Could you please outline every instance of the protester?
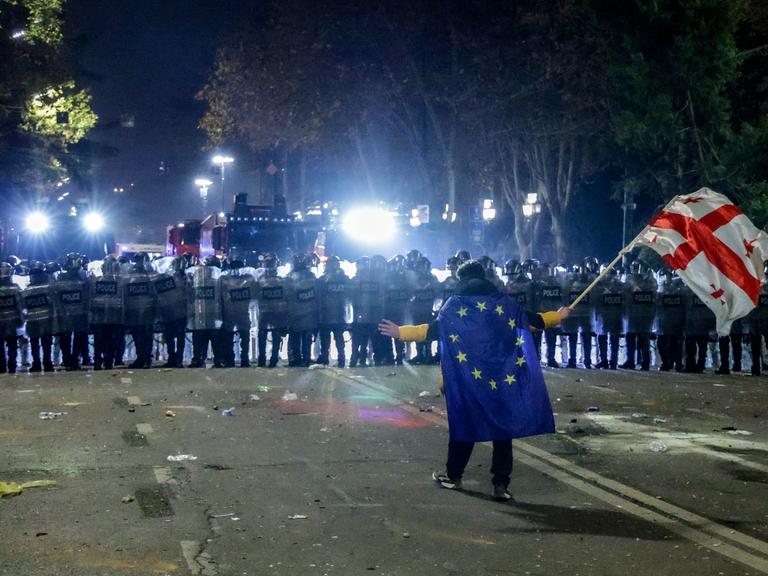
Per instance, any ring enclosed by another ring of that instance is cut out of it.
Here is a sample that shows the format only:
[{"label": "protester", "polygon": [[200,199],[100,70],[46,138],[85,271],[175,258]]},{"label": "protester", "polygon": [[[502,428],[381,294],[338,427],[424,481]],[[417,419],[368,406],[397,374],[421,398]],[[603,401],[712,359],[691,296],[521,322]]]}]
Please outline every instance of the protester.
[{"label": "protester", "polygon": [[441,370],[449,422],[449,447],[445,473],[434,472],[433,477],[443,488],[460,489],[463,474],[476,442],[493,441],[493,452],[491,468],[494,498],[501,501],[512,499],[508,489],[512,467],[512,439],[554,432],[554,420],[540,366],[535,353],[531,331],[557,325],[571,313],[569,308],[538,314],[527,314],[510,295],[500,292],[492,282],[486,279],[483,267],[478,261],[470,261],[459,267],[456,293],[443,305],[436,321],[418,326],[400,326],[388,320],[379,323],[379,331],[384,335],[410,341],[422,341],[438,337],[443,351]]}]

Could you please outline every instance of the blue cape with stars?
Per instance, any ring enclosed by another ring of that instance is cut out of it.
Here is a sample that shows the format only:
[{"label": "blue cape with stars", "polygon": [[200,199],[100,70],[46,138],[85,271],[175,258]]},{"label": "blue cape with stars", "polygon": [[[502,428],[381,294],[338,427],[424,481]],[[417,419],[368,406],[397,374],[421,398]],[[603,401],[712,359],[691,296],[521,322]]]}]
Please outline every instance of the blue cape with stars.
[{"label": "blue cape with stars", "polygon": [[478,296],[451,296],[439,312],[438,321],[441,346],[441,364],[449,423],[450,439],[454,441],[475,442],[517,438],[555,432],[552,410],[539,362],[536,355],[526,313],[519,306],[508,294],[498,294]]}]

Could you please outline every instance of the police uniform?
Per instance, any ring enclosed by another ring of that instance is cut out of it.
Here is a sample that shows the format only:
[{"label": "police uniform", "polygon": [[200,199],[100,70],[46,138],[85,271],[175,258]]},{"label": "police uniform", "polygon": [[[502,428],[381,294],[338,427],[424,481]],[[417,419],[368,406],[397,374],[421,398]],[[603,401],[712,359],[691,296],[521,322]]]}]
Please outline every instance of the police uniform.
[{"label": "police uniform", "polygon": [[[534,289],[533,282],[523,270],[522,265],[513,260],[505,263],[505,274],[508,279],[504,291],[508,293],[518,304],[522,308],[528,312],[534,305]],[[539,346],[536,347],[537,358],[540,358],[541,351],[540,348],[541,336],[539,331]]]},{"label": "police uniform", "polygon": [[68,255],[67,269],[59,275],[54,283],[55,299],[55,326],[58,336],[64,364],[66,371],[79,370],[80,366],[79,357],[83,341],[87,342],[89,325],[89,285],[82,271],[78,255]]},{"label": "police uniform", "polygon": [[187,273],[191,278],[191,291],[190,295],[191,307],[190,317],[193,340],[193,357],[189,367],[196,368],[204,368],[208,355],[209,347],[213,349],[214,361],[214,367],[223,367],[219,349],[219,331],[222,325],[220,279],[221,270],[215,263],[216,259],[212,257],[207,257],[203,264],[191,268]]},{"label": "police uniform", "polygon": [[125,325],[132,334],[136,350],[136,359],[129,367],[136,369],[145,369],[151,367],[153,339],[153,329],[156,316],[156,297],[150,272],[146,267],[149,260],[142,254],[137,255],[134,266],[126,277],[123,285],[124,293]]},{"label": "police uniform", "polygon": [[372,353],[382,352],[377,349],[382,338],[377,332],[377,323],[383,318],[384,288],[382,275],[372,269],[370,258],[362,258],[357,260],[357,272],[351,283],[352,287],[353,313],[352,340],[352,351],[349,366],[354,368],[358,364],[362,367],[366,366],[369,355],[369,342],[370,340]]},{"label": "police uniform", "polygon": [[157,297],[158,316],[162,324],[163,336],[167,351],[167,361],[165,367],[182,368],[186,343],[186,334],[188,319],[188,302],[190,298],[189,282],[184,271],[185,265],[183,258],[178,257],[173,260],[170,271],[152,276],[153,289]]},{"label": "police uniform", "polygon": [[624,310],[624,286],[615,270],[610,270],[596,286],[594,295],[596,322],[596,328],[600,361],[597,365],[598,368],[607,369],[616,369],[618,361],[619,340],[623,332]]},{"label": "police uniform", "polygon": [[31,373],[42,372],[40,371],[52,372],[54,368],[52,354],[54,326],[54,296],[49,274],[42,263],[35,262],[30,269],[30,284],[22,292],[23,306],[26,312],[26,320],[25,331],[30,340],[32,359]]},{"label": "police uniform", "polygon": [[8,373],[12,374],[16,373],[18,348],[17,332],[23,324],[22,294],[18,285],[12,283],[12,267],[4,261],[0,266],[0,373]]},{"label": "police uniform", "polygon": [[660,370],[665,371],[675,370],[679,372],[683,372],[683,345],[686,322],[686,308],[683,291],[684,285],[680,279],[667,274],[664,284],[657,297],[658,325],[658,336],[657,345],[661,361]]},{"label": "police uniform", "polygon": [[350,281],[344,271],[340,268],[338,258],[332,256],[327,260],[325,272],[318,281],[319,319],[320,355],[317,362],[325,365],[329,364],[331,353],[331,336],[333,336],[337,353],[337,367],[344,368],[346,363],[344,332],[347,326],[350,307],[349,301]]},{"label": "police uniform", "polygon": [[105,260],[102,266],[102,277],[90,277],[90,319],[94,337],[94,369],[112,369],[119,339],[124,337],[123,327],[124,323],[124,288],[119,267],[116,261]]},{"label": "police uniform", "polygon": [[[406,319],[409,311],[411,298],[413,297],[413,286],[409,281],[401,258],[394,257],[388,262],[385,289],[384,317],[400,324],[406,323]],[[403,364],[406,358],[406,343],[398,339],[387,338],[385,342],[385,349],[384,358],[386,364]]]},{"label": "police uniform", "polygon": [[[582,361],[585,368],[591,368],[592,364],[591,356],[592,350],[593,319],[594,309],[592,301],[592,294],[588,292],[573,309],[570,315],[562,324],[562,330],[568,341],[569,351],[568,368],[577,368],[577,348],[579,333],[581,334],[582,352]],[[566,286],[566,296],[568,305],[572,304],[576,299],[587,287],[592,279],[588,271],[582,265],[569,279]]]},{"label": "police uniform", "polygon": [[768,342],[768,283],[763,282],[759,292],[757,305],[747,317],[750,337],[750,346],[752,363],[751,374],[757,376],[761,375],[762,362],[761,356],[762,341],[764,337]]},{"label": "police uniform", "polygon": [[251,301],[255,299],[255,279],[249,274],[241,272],[242,265],[239,261],[220,277],[222,300],[221,356],[223,364],[227,367],[234,367],[235,361],[233,335],[237,333],[240,343],[240,367],[250,367],[249,351],[251,323],[250,318],[250,309]]},{"label": "police uniform", "polygon": [[[535,309],[542,310],[556,310],[562,307],[564,303],[563,287],[551,269],[550,272],[539,280],[534,282]],[[560,333],[560,328],[556,326],[546,328],[544,334],[547,351],[547,366],[555,368],[560,367],[555,358],[556,344],[557,337]]]},{"label": "police uniform", "polygon": [[271,334],[271,347],[269,363],[270,368],[277,366],[279,359],[279,353],[283,337],[288,333],[288,288],[286,279],[277,276],[277,260],[269,259],[265,268],[265,274],[258,279],[256,287],[256,296],[258,304],[258,353],[257,366],[262,367],[267,366],[266,356],[267,352],[267,337]]},{"label": "police uniform", "polygon": [[[428,324],[434,320],[434,305],[439,292],[439,283],[431,272],[431,263],[423,256],[417,264],[417,271],[416,282],[413,288],[413,294],[411,300],[410,314],[411,320],[415,325]],[[433,361],[432,350],[432,340],[427,339],[416,344],[417,355],[410,362],[417,364],[427,364]]]},{"label": "police uniform", "polygon": [[627,360],[621,367],[633,370],[638,362],[642,370],[647,371],[650,367],[650,338],[653,328],[656,311],[656,302],[657,282],[652,276],[637,268],[627,278],[625,286],[625,302],[627,323],[626,342],[626,348]]},{"label": "police uniform", "polygon": [[317,278],[307,265],[306,258],[302,258],[301,263],[296,263],[289,277],[288,305],[289,309],[289,366],[300,367],[308,367],[311,362],[311,352],[312,338],[318,327],[318,309]]},{"label": "police uniform", "polygon": [[716,320],[714,315],[704,302],[695,295],[690,288],[686,287],[683,290],[683,298],[686,310],[685,325],[685,371],[691,373],[702,373],[705,369],[707,353],[707,346],[710,332],[715,329]]}]

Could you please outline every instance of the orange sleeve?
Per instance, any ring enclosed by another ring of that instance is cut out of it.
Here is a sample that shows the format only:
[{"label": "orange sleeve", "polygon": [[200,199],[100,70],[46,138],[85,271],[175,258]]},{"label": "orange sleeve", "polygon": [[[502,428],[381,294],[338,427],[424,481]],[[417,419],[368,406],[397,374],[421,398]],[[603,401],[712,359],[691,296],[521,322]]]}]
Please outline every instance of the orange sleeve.
[{"label": "orange sleeve", "polygon": [[426,340],[429,326],[429,324],[424,324],[420,325],[405,325],[399,327],[401,340],[419,342]]}]

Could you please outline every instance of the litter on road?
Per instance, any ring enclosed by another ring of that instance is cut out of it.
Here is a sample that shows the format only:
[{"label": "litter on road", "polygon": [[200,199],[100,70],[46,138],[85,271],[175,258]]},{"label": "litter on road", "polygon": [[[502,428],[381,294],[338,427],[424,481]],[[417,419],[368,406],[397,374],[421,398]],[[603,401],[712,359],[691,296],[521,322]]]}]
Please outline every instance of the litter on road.
[{"label": "litter on road", "polygon": [[39,480],[35,481],[31,481],[23,483],[7,482],[0,481],[0,498],[7,496],[16,495],[20,494],[24,490],[30,488],[56,485],[56,481],[50,480]]},{"label": "litter on road", "polygon": [[308,519],[308,516],[300,514],[296,514],[288,517],[288,518],[293,520]]},{"label": "litter on road", "polygon": [[654,440],[649,443],[649,448],[652,452],[659,453],[665,453],[668,449],[667,445],[662,442],[658,440]]},{"label": "litter on road", "polygon": [[170,410],[166,410],[165,412],[165,416],[168,417],[175,417],[176,415],[176,413],[174,411]]},{"label": "litter on road", "polygon": [[53,420],[67,414],[66,412],[54,412],[44,411],[39,413],[39,418],[43,420]]},{"label": "litter on road", "polygon": [[189,461],[193,461],[198,459],[198,457],[193,455],[187,454],[179,454],[177,455],[169,455],[167,458],[168,461],[175,462]]},{"label": "litter on road", "polygon": [[250,394],[249,399],[249,401],[260,401],[261,398],[258,395],[254,394]]},{"label": "litter on road", "polygon": [[298,399],[298,398],[297,394],[289,391],[286,391],[284,395],[282,396],[282,400],[287,401],[294,401]]},{"label": "litter on road", "polygon": [[231,407],[227,409],[226,409],[221,412],[222,416],[235,416],[235,407]]},{"label": "litter on road", "polygon": [[271,387],[266,385],[260,385],[256,388],[258,392],[260,392],[265,393],[271,391]]}]

